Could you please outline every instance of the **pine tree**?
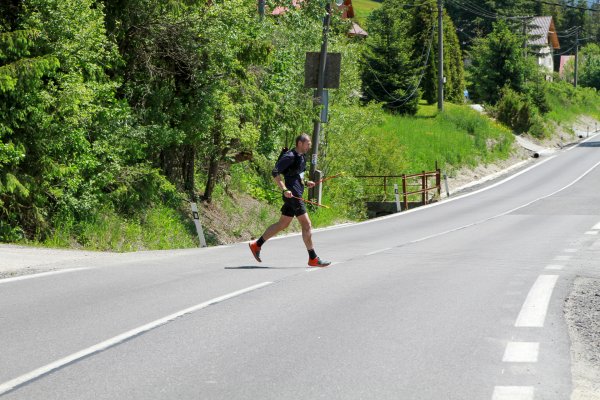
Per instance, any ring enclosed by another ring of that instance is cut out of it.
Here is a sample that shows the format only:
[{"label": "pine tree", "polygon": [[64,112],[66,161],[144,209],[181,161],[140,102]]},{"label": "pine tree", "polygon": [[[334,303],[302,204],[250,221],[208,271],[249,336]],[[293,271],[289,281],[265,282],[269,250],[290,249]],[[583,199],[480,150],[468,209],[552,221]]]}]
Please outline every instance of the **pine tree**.
[{"label": "pine tree", "polygon": [[369,36],[365,43],[365,48],[362,60],[362,86],[364,100],[382,102],[384,108],[394,113],[415,114],[420,97],[420,91],[418,87],[418,79],[421,71],[414,58],[414,39],[409,35],[410,21],[410,14],[403,6],[403,2],[396,0],[386,0],[381,7],[369,16],[367,28]]},{"label": "pine tree", "polygon": [[[430,104],[437,102],[438,75],[438,59],[437,24],[437,8],[434,0],[425,0],[414,15],[409,33],[415,40],[415,54],[422,54],[421,58],[425,69],[421,84],[424,99]],[[446,81],[444,88],[444,99],[455,102],[463,102],[465,86],[462,53],[456,32],[456,28],[448,14],[444,12],[443,28],[444,38],[444,74]]]},{"label": "pine tree", "polygon": [[17,18],[21,9],[19,2],[0,4],[0,217],[0,240],[15,240],[23,236],[22,220],[24,216],[30,215],[30,180],[28,174],[23,174],[21,164],[25,162],[27,147],[27,142],[19,133],[19,127],[28,123],[27,109],[35,109],[37,105],[35,101],[31,101],[30,93],[37,90],[43,85],[42,78],[53,74],[60,65],[56,56],[38,52],[35,45],[41,33],[34,29],[18,29]]},{"label": "pine tree", "polygon": [[530,64],[523,53],[523,38],[519,35],[513,33],[506,22],[500,21],[495,24],[492,33],[485,38],[477,40],[471,52],[472,60],[471,73],[472,91],[475,98],[484,102],[495,103],[499,98],[501,89],[506,86],[521,93],[527,78],[534,73]]}]

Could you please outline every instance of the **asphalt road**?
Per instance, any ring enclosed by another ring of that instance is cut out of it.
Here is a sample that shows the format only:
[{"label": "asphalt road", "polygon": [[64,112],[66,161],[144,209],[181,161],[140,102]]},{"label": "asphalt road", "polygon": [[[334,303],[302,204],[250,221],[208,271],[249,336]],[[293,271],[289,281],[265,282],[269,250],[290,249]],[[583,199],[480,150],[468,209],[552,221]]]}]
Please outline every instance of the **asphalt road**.
[{"label": "asphalt road", "polygon": [[597,259],[588,256],[600,241],[600,139],[594,139],[540,161],[517,175],[467,195],[390,217],[316,232],[313,237],[318,254],[335,262],[326,269],[306,269],[307,254],[298,235],[274,239],[263,246],[263,264],[255,263],[245,243],[215,248],[74,260],[65,273],[0,282],[0,398],[13,399],[403,399],[511,400],[568,399],[572,391],[570,341],[562,306],[577,275],[600,276]]}]

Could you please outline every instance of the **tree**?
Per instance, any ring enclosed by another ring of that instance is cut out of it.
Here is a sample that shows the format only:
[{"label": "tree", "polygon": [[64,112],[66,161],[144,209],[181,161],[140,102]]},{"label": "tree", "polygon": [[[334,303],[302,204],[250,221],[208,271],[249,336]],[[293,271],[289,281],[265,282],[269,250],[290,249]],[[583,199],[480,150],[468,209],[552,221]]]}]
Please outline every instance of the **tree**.
[{"label": "tree", "polygon": [[523,92],[527,80],[538,79],[539,72],[533,62],[523,54],[523,37],[512,32],[507,23],[500,21],[495,24],[492,33],[485,38],[477,39],[470,53],[472,58],[471,75],[471,88],[474,98],[485,102],[494,103],[499,99],[501,89],[506,86],[518,92]]},{"label": "tree", "polygon": [[93,218],[103,206],[109,209],[116,204],[132,210],[155,200],[159,191],[153,189],[165,183],[144,161],[140,161],[137,139],[139,131],[133,128],[129,106],[115,97],[117,85],[111,78],[115,66],[121,63],[116,48],[106,35],[103,6],[92,0],[28,0],[9,4],[9,17],[0,24],[7,31],[1,34],[0,79],[3,83],[0,98],[2,153],[1,174],[8,179],[0,187],[1,207],[10,228],[0,232],[0,236],[14,239],[15,233],[30,238],[43,239],[53,226]]},{"label": "tree", "polygon": [[600,90],[600,46],[597,44],[588,44],[581,49],[580,67],[579,65],[580,76],[578,82],[583,86],[592,87]]},{"label": "tree", "polygon": [[542,4],[529,0],[485,0],[476,2],[471,1],[465,2],[447,2],[446,7],[450,16],[463,37],[461,38],[465,43],[464,48],[470,48],[475,38],[486,36],[492,32],[494,22],[500,20],[510,20],[519,17],[538,15],[548,15],[541,13]]},{"label": "tree", "polygon": [[397,113],[416,114],[420,93],[418,86],[422,68],[417,65],[414,58],[414,39],[409,35],[410,21],[410,14],[403,6],[403,2],[396,0],[388,0],[383,3],[382,7],[376,10],[369,16],[367,28],[369,35],[366,41],[363,56],[361,60],[362,68],[363,96],[365,101],[374,101],[382,102],[385,109]]},{"label": "tree", "polygon": [[[434,0],[426,0],[414,15],[409,33],[415,39],[415,54],[422,54],[425,71],[421,84],[424,99],[430,104],[437,102],[438,79],[438,56],[439,52],[437,38],[437,10]],[[448,14],[444,13],[443,27],[444,39],[444,74],[446,81],[444,88],[444,99],[455,102],[463,102],[465,86],[462,53],[456,32],[456,28]]]}]

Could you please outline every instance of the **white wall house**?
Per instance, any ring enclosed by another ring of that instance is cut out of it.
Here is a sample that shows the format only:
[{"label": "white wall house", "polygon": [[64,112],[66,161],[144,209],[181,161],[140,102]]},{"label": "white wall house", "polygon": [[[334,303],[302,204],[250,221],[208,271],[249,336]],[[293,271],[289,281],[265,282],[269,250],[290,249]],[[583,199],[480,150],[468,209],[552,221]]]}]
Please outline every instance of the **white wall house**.
[{"label": "white wall house", "polygon": [[560,49],[559,41],[554,24],[552,16],[533,17],[528,26],[528,47],[536,53],[538,65],[539,65],[546,70],[546,80],[552,80],[552,74],[554,71],[554,62],[553,60],[554,50]]}]

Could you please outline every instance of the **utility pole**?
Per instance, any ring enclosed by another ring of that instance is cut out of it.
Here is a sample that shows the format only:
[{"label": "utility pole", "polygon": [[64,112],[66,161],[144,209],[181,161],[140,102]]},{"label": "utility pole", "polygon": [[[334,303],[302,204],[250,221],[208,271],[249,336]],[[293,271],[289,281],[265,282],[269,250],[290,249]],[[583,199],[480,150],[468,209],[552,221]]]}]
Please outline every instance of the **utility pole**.
[{"label": "utility pole", "polygon": [[576,32],[575,47],[575,55],[574,76],[574,85],[575,89],[577,87],[578,77],[578,58],[579,38],[579,29],[578,27]]},{"label": "utility pole", "polygon": [[[319,66],[317,88],[316,98],[314,100],[316,105],[321,108],[323,104],[323,96],[325,80],[325,75],[327,55],[327,40],[331,17],[331,5],[329,0],[325,6],[326,14],[323,20],[323,32],[321,49],[319,62]],[[320,171],[317,170],[319,143],[319,138],[321,127],[321,117],[314,119],[314,123],[312,139],[312,152],[310,173],[311,181],[318,182],[320,178]],[[309,197],[312,199],[317,199],[317,203],[321,203],[319,185],[309,191]]]},{"label": "utility pole", "polygon": [[259,15],[261,22],[264,18],[265,14],[265,4],[266,0],[258,0],[258,9]]},{"label": "utility pole", "polygon": [[526,18],[523,18],[523,27],[522,31],[524,40],[523,45],[523,56],[526,57],[527,57],[527,47],[528,43],[527,24],[528,22]]},{"label": "utility pole", "polygon": [[443,0],[437,0],[438,10],[438,109],[440,112],[444,110],[444,85],[443,54]]}]

